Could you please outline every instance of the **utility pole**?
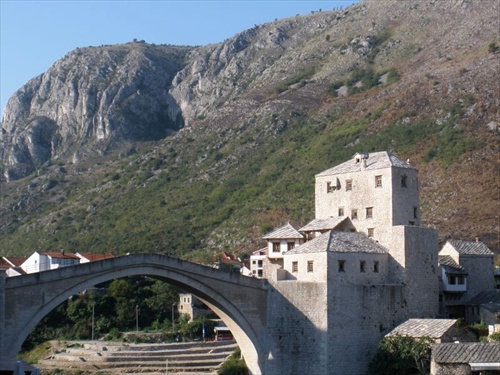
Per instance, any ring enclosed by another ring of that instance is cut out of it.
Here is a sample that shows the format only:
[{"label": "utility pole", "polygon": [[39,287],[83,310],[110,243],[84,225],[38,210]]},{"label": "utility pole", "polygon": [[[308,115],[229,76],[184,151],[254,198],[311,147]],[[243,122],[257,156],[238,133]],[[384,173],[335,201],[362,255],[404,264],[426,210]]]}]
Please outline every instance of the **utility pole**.
[{"label": "utility pole", "polygon": [[175,321],[174,308],[176,305],[176,304],[175,302],[172,306],[172,329],[174,336],[175,334]]},{"label": "utility pole", "polygon": [[92,329],[91,340],[94,341],[94,337],[95,329],[94,330],[95,322],[95,303],[93,303],[92,306]]},{"label": "utility pole", "polygon": [[138,305],[136,305],[136,332],[140,331],[139,330],[138,319]]}]

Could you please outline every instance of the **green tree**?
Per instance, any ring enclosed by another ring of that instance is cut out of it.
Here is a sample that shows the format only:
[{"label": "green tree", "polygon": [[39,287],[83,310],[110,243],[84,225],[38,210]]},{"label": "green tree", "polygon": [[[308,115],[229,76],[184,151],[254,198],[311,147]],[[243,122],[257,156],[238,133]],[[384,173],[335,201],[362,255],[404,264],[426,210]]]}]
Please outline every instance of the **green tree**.
[{"label": "green tree", "polygon": [[419,374],[424,375],[429,373],[430,365],[431,345],[435,342],[429,337],[414,338],[409,336],[396,335],[384,337],[381,341],[376,355],[370,365],[370,375],[410,375]]}]

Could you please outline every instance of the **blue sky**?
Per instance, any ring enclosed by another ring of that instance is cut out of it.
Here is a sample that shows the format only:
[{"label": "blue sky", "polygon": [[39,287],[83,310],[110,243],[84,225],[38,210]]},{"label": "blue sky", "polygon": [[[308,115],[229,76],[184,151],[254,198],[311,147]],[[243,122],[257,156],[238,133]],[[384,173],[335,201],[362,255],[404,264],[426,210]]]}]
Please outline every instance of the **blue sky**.
[{"label": "blue sky", "polygon": [[24,0],[0,0],[0,83],[1,89],[0,102],[2,111],[10,96],[30,79],[45,72],[52,64],[77,47],[82,47],[124,43],[137,39],[156,44],[195,45],[202,45],[221,42],[239,32],[258,24],[319,10],[330,10],[352,4],[355,0],[305,1],[284,0],[268,1],[237,1],[229,0],[211,1],[207,0],[153,1],[55,0],[51,1],[43,0],[28,1]]}]

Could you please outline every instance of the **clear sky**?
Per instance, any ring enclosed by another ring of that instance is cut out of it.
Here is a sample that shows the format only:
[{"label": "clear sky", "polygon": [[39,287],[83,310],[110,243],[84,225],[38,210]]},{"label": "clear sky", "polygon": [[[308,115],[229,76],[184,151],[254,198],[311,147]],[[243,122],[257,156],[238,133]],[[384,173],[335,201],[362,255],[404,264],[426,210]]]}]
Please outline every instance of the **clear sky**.
[{"label": "clear sky", "polygon": [[29,80],[46,71],[52,64],[77,47],[83,47],[125,43],[136,39],[158,44],[191,45],[202,45],[219,42],[255,25],[301,14],[307,14],[312,11],[329,10],[340,7],[345,7],[357,1],[353,0],[306,1],[288,0],[263,1],[255,0],[242,1],[226,0],[213,1],[209,0],[185,0],[181,1],[165,0],[148,1],[60,0],[0,0],[0,60],[1,112],[12,94]]}]

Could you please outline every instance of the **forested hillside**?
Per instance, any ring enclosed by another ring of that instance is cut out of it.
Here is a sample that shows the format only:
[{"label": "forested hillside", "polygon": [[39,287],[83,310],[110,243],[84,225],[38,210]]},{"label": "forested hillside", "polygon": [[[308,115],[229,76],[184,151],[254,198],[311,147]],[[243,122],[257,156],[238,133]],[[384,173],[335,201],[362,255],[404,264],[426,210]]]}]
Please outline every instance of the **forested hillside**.
[{"label": "forested hillside", "polygon": [[441,242],[450,237],[469,240],[479,236],[493,251],[500,251],[499,234],[499,80],[500,38],[498,1],[436,0],[381,1],[367,0],[342,10],[322,11],[256,26],[218,44],[198,47],[155,46],[136,41],[124,45],[80,48],[54,64],[47,73],[30,81],[11,98],[4,112],[0,137],[0,159],[3,178],[0,184],[0,247],[2,255],[28,255],[34,251],[61,250],[72,252],[158,252],[207,263],[221,250],[246,254],[262,246],[260,236],[271,228],[287,222],[300,226],[314,217],[314,175],[351,157],[356,152],[391,150],[403,160],[409,159],[419,172],[423,224],[438,229]]}]

